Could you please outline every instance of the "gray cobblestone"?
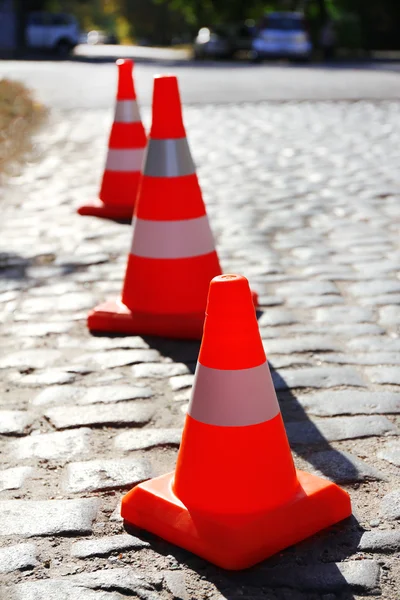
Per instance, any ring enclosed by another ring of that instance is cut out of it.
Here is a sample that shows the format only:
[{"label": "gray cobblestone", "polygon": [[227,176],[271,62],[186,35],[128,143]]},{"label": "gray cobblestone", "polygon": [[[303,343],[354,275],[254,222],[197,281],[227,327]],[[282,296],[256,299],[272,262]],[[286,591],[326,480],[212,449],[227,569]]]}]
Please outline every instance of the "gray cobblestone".
[{"label": "gray cobblestone", "polygon": [[385,384],[400,385],[400,369],[397,367],[383,367],[372,368],[366,369],[367,374],[371,380],[375,383]]},{"label": "gray cobblestone", "polygon": [[60,352],[56,350],[39,350],[28,350],[10,354],[0,360],[0,367],[1,369],[17,367],[18,368],[42,368],[52,364],[58,360],[61,356]]},{"label": "gray cobblestone", "polygon": [[19,460],[28,459],[35,457],[48,460],[70,460],[89,453],[91,436],[91,430],[87,428],[82,428],[71,431],[65,431],[45,434],[31,435],[17,440],[10,443],[9,450],[10,454]]},{"label": "gray cobblestone", "polygon": [[359,438],[373,436],[377,436],[387,433],[396,433],[396,428],[386,417],[380,416],[361,416],[357,417],[338,417],[330,419],[316,419],[312,421],[296,422],[292,422],[286,423],[286,429],[288,436],[290,442],[294,444],[308,444],[321,443],[324,439],[330,441]]},{"label": "gray cobblestone", "polygon": [[355,355],[349,354],[330,354],[321,356],[317,356],[318,359],[324,362],[340,364],[369,365],[400,364],[400,354],[392,352],[380,352],[376,354],[372,353]]},{"label": "gray cobblestone", "polygon": [[94,386],[89,388],[70,386],[53,386],[44,390],[34,397],[32,401],[33,405],[41,405],[67,403],[71,402],[83,405],[101,403],[111,403],[130,400],[151,398],[153,394],[151,388],[144,386],[115,385],[113,386]]},{"label": "gray cobblestone", "polygon": [[20,535],[24,537],[58,535],[72,533],[88,534],[92,532],[92,524],[99,508],[99,501],[95,499],[79,499],[75,500],[53,500],[43,501],[21,500],[0,501],[0,536]]},{"label": "gray cobblestone", "polygon": [[263,312],[261,316],[258,320],[258,324],[260,328],[267,327],[272,327],[284,325],[289,325],[293,324],[297,322],[297,320],[293,314],[289,311],[282,309],[268,309]]},{"label": "gray cobblestone", "polygon": [[159,591],[162,585],[162,579],[159,575],[148,573],[144,576],[138,574],[130,568],[119,568],[79,574],[56,579],[50,579],[34,582],[25,582],[13,586],[0,588],[0,592],[7,594],[8,600],[48,600],[52,598],[59,600],[121,600],[122,597],[135,596],[143,600],[159,600]]},{"label": "gray cobblestone", "polygon": [[298,296],[334,294],[339,294],[338,290],[334,284],[330,282],[314,281],[316,282],[301,281],[288,283],[276,288],[278,295],[289,296]]},{"label": "gray cobblestone", "polygon": [[10,546],[9,547],[0,549],[0,573],[7,573],[19,570],[31,568],[35,567],[38,563],[37,558],[37,550],[35,544],[31,543],[23,543]]},{"label": "gray cobblestone", "polygon": [[392,441],[385,444],[383,448],[382,448],[377,452],[378,457],[400,467],[400,441]]},{"label": "gray cobblestone", "polygon": [[400,339],[394,338],[389,338],[381,336],[377,336],[373,337],[362,337],[351,340],[347,343],[348,349],[357,351],[362,352],[378,352],[382,351],[387,352],[396,352],[400,351]]},{"label": "gray cobblestone", "polygon": [[134,377],[141,378],[151,378],[160,379],[189,373],[189,370],[187,366],[181,363],[149,363],[136,365],[132,369]]},{"label": "gray cobblestone", "polygon": [[297,338],[288,338],[272,339],[264,342],[264,346],[268,354],[284,354],[308,352],[330,351],[339,350],[340,346],[326,336],[311,335]]},{"label": "gray cobblestone", "polygon": [[320,322],[324,322],[332,324],[357,323],[367,322],[373,320],[373,314],[371,310],[361,308],[354,306],[349,306],[347,305],[342,307],[322,308],[317,310],[316,315],[316,320]]},{"label": "gray cobblestone", "polygon": [[166,446],[179,446],[181,439],[182,431],[179,429],[167,429],[163,428],[153,429],[146,428],[141,430],[124,432],[115,437],[114,441],[115,447],[127,451]]},{"label": "gray cobblestone", "polygon": [[21,385],[26,386],[38,387],[50,385],[61,385],[71,383],[76,380],[76,375],[73,373],[58,369],[49,369],[42,371],[38,371],[32,374],[15,377],[9,377],[9,381],[15,382]]},{"label": "gray cobblestone", "polygon": [[9,468],[4,470],[0,470],[0,492],[6,490],[10,490],[19,489],[24,483],[26,479],[32,475],[33,471],[32,467],[15,467],[13,468]]},{"label": "gray cobblestone", "polygon": [[98,538],[91,540],[84,540],[72,543],[71,552],[72,556],[79,558],[85,558],[93,556],[106,556],[113,552],[134,549],[139,549],[149,547],[150,543],[140,540],[139,538],[126,534]]},{"label": "gray cobblestone", "polygon": [[381,502],[380,511],[383,517],[389,520],[393,520],[400,519],[400,489],[396,489],[389,493],[384,496]]},{"label": "gray cobblestone", "polygon": [[45,415],[54,425],[58,429],[72,428],[91,425],[96,426],[115,425],[113,426],[128,425],[143,425],[150,421],[154,413],[154,407],[148,404],[120,402],[114,405],[104,405],[73,406],[52,408],[46,410]]},{"label": "gray cobblestone", "polygon": [[288,369],[286,370],[282,369],[278,374],[272,373],[273,381],[276,389],[299,388],[307,387],[316,388],[327,388],[339,386],[351,386],[364,387],[365,385],[363,381],[356,371],[348,367],[335,368],[331,367],[316,367],[314,368],[308,368],[292,370]]},{"label": "gray cobblestone", "polygon": [[151,477],[152,473],[150,465],[147,460],[135,459],[130,459],[107,460],[97,460],[82,462],[71,463],[67,465],[64,486],[67,492],[76,493],[123,488],[131,486]]},{"label": "gray cobblestone", "polygon": [[337,483],[342,484],[357,482],[361,482],[367,480],[383,480],[387,477],[383,473],[358,458],[347,452],[335,450],[328,450],[326,451],[316,452],[310,455],[308,459],[310,470],[321,477],[328,477]]},{"label": "gray cobblestone", "polygon": [[385,279],[380,280],[376,278],[374,281],[357,283],[348,287],[348,292],[355,296],[369,296],[400,292],[400,281]]},{"label": "gray cobblestone", "polygon": [[390,327],[396,327],[400,326],[400,306],[386,306],[379,309],[379,322],[384,325]]},{"label": "gray cobblestone", "polygon": [[178,391],[187,388],[191,387],[193,384],[194,379],[194,375],[190,374],[186,374],[186,375],[175,376],[170,378],[169,380],[169,384],[172,390],[174,391]]},{"label": "gray cobblestone", "polygon": [[400,394],[389,392],[363,392],[348,390],[341,391],[327,391],[314,393],[299,397],[298,400],[305,409],[311,414],[322,416],[369,414],[393,414],[400,413]]},{"label": "gray cobblestone", "polygon": [[400,530],[392,530],[386,531],[376,530],[374,531],[368,531],[363,534],[358,545],[358,549],[362,551],[375,552],[398,552],[400,549]]},{"label": "gray cobblestone", "polygon": [[377,562],[370,560],[361,560],[338,563],[331,563],[319,565],[311,565],[304,567],[293,566],[289,569],[285,567],[276,567],[264,569],[257,578],[258,582],[269,587],[287,587],[306,591],[331,592],[339,592],[349,587],[354,591],[365,593],[373,593],[379,591],[380,568]]},{"label": "gray cobblestone", "polygon": [[159,358],[159,354],[157,351],[149,349],[133,349],[131,350],[108,350],[110,351],[82,355],[77,357],[74,362],[90,368],[91,366],[98,367],[103,369],[119,367],[139,363],[156,362]]},{"label": "gray cobblestone", "polygon": [[27,427],[31,424],[33,420],[33,416],[28,413],[24,411],[20,411],[2,410],[0,413],[0,434],[22,434],[26,431]]}]

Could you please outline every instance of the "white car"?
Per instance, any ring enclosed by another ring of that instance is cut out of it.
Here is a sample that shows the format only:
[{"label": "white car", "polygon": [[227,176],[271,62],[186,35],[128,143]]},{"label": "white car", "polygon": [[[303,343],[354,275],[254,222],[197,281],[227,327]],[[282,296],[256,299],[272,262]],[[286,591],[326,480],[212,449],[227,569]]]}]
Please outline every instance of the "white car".
[{"label": "white car", "polygon": [[58,55],[63,57],[67,56],[80,41],[80,32],[78,22],[72,15],[64,14],[57,14],[42,12],[34,12],[29,14],[27,22],[26,33],[26,37],[27,47],[33,49],[44,49],[56,51]]},{"label": "white car", "polygon": [[307,60],[311,57],[312,45],[307,29],[306,22],[302,13],[292,12],[274,12],[265,16],[261,24],[258,28],[252,44],[252,52],[254,60],[259,60],[270,57],[284,57],[301,60]]}]

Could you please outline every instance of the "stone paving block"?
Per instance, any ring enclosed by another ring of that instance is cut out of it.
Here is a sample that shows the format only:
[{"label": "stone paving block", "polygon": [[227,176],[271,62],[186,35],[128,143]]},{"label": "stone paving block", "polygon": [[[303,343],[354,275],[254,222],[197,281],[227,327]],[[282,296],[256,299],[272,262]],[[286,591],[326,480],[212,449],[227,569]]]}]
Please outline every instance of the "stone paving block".
[{"label": "stone paving block", "polygon": [[344,324],[368,322],[374,320],[373,314],[371,310],[354,306],[349,306],[348,305],[341,307],[321,308],[316,311],[315,317],[317,321],[332,324]]},{"label": "stone paving block", "polygon": [[10,455],[19,460],[35,458],[50,460],[71,460],[89,453],[91,437],[91,430],[88,428],[83,428],[70,431],[65,431],[43,434],[35,434],[21,438],[10,443],[9,448]]},{"label": "stone paving block", "polygon": [[122,488],[134,485],[152,476],[152,472],[149,461],[142,459],[138,459],[124,458],[126,459],[108,460],[99,460],[71,463],[67,465],[64,486],[67,492],[71,493],[88,492]]},{"label": "stone paving block", "polygon": [[400,281],[392,279],[375,279],[372,281],[367,281],[358,283],[348,286],[347,290],[351,295],[359,297],[362,296],[369,296],[385,294],[398,293],[400,292]]},{"label": "stone paving block", "polygon": [[114,569],[104,569],[89,573],[82,573],[59,578],[20,583],[13,586],[3,586],[0,590],[8,600],[115,600],[120,600],[127,596],[140,598],[140,600],[159,600],[162,586],[162,579],[160,575],[153,573],[140,574],[129,568],[118,568]]},{"label": "stone paving block", "polygon": [[392,352],[380,352],[378,353],[367,353],[355,355],[353,354],[336,354],[332,353],[324,355],[318,356],[316,358],[324,362],[339,364],[369,365],[387,365],[396,364],[400,365],[400,354]]},{"label": "stone paving block", "polygon": [[166,586],[173,596],[174,600],[189,600],[189,593],[186,587],[186,581],[185,572],[176,570],[174,571],[162,571],[162,575]]},{"label": "stone paving block", "polygon": [[170,446],[179,446],[181,441],[182,431],[181,429],[168,429],[164,428],[156,429],[151,429],[147,428],[145,429],[124,432],[116,436],[114,443],[115,447],[126,451],[130,451],[157,447]]},{"label": "stone paving block", "polygon": [[93,295],[88,293],[81,292],[77,293],[70,293],[57,297],[47,297],[31,298],[24,301],[21,305],[21,310],[30,314],[58,312],[71,312],[91,308],[95,303],[95,299]]},{"label": "stone paving block", "polygon": [[365,306],[377,307],[396,304],[400,304],[400,294],[390,293],[392,294],[386,294],[374,296],[370,296],[360,297],[357,299],[359,304]]},{"label": "stone paving block", "polygon": [[10,354],[0,359],[0,369],[9,368],[44,368],[55,363],[56,361],[60,359],[62,355],[60,351],[47,349],[43,350],[39,349],[33,350],[25,350]]},{"label": "stone paving block", "polygon": [[94,498],[86,498],[73,500],[49,500],[45,501],[23,500],[16,500],[0,501],[0,535],[5,536],[19,535],[24,537],[57,535],[66,534],[90,534],[92,530],[92,525],[100,506],[99,500]]},{"label": "stone paving block", "polygon": [[76,357],[72,362],[77,363],[89,368],[92,367],[104,369],[126,366],[138,363],[153,363],[160,359],[160,355],[156,350],[148,349],[133,349],[131,350],[112,350],[91,354],[87,354]]},{"label": "stone paving block", "polygon": [[343,337],[348,337],[352,339],[355,337],[373,335],[381,335],[385,333],[385,330],[381,327],[375,324],[369,323],[345,323],[343,324],[340,323],[336,324],[329,324],[329,331],[330,335],[335,335]]},{"label": "stone paving block", "polygon": [[396,552],[400,551],[400,530],[390,530],[386,531],[378,530],[368,531],[363,534],[358,545],[358,549],[362,551],[375,552]]},{"label": "stone paving block", "polygon": [[394,352],[400,352],[400,338],[392,338],[385,336],[375,336],[371,337],[361,337],[348,341],[346,345],[351,351],[366,352]]},{"label": "stone paving block", "polygon": [[31,543],[23,543],[5,547],[7,548],[0,548],[0,573],[8,573],[13,571],[27,569],[35,567],[38,563],[37,558],[37,550],[35,544]]},{"label": "stone paving block", "polygon": [[316,452],[307,457],[307,461],[310,466],[310,470],[319,476],[330,479],[340,484],[345,484],[355,482],[362,482],[366,480],[386,480],[386,475],[358,458],[347,452],[336,450],[325,450],[327,451]]},{"label": "stone paving block", "polygon": [[24,434],[28,426],[32,424],[33,420],[33,415],[25,411],[0,410],[0,434],[9,434],[20,435]]},{"label": "stone paving block", "polygon": [[154,395],[150,387],[145,386],[115,385],[113,386],[106,386],[86,388],[82,396],[77,401],[78,404],[87,405],[85,404],[107,403],[111,403],[131,400],[151,398]]},{"label": "stone paving block", "polygon": [[8,333],[11,335],[21,337],[30,337],[34,338],[39,337],[44,337],[50,334],[60,334],[69,332],[73,328],[73,323],[69,322],[42,322],[38,323],[25,323],[21,324],[15,323],[8,327]]},{"label": "stone paving block", "polygon": [[132,372],[135,378],[151,378],[160,379],[180,375],[188,374],[189,370],[187,366],[182,363],[149,363],[145,364],[140,364],[132,367]]},{"label": "stone paving block", "polygon": [[175,391],[181,390],[183,389],[192,387],[194,380],[194,374],[188,374],[184,375],[176,376],[170,378],[169,380],[169,384],[172,390]]},{"label": "stone paving block", "polygon": [[140,426],[149,422],[154,414],[154,408],[151,404],[143,403],[133,403],[122,402],[111,405],[104,405],[70,406],[51,408],[46,411],[45,415],[57,429],[62,429],[86,426],[110,426],[135,425]]},{"label": "stone paving block", "polygon": [[124,550],[137,549],[145,548],[151,546],[148,542],[140,540],[140,539],[134,536],[126,534],[117,535],[97,538],[89,540],[82,540],[73,543],[71,547],[71,555],[78,558],[85,558],[93,556],[106,556],[116,551],[120,552]]},{"label": "stone paving block", "polygon": [[71,383],[76,380],[76,374],[60,369],[49,369],[42,371],[38,371],[34,373],[22,376],[15,377],[9,376],[9,380],[24,386],[28,386],[37,387],[55,385],[61,385]]},{"label": "stone paving block", "polygon": [[369,594],[380,591],[380,566],[375,560],[365,560],[330,563],[304,566],[280,566],[264,569],[255,576],[256,584],[271,587],[286,587],[304,591],[323,593],[328,592],[340,592],[350,588],[352,591]]},{"label": "stone paving block", "polygon": [[330,441],[334,441],[382,435],[386,433],[397,433],[397,428],[386,417],[375,415],[373,416],[343,417],[339,417],[328,419],[315,419],[312,421],[302,421],[286,423],[286,430],[290,443],[295,444],[314,444],[321,443],[325,440]]},{"label": "stone paving block", "polygon": [[313,393],[298,397],[297,400],[310,414],[321,416],[349,415],[368,414],[395,414],[400,413],[400,393],[386,392],[382,392],[378,391],[374,392],[362,392],[350,390],[342,390],[338,391],[326,391]]},{"label": "stone paving block", "polygon": [[149,346],[140,336],[124,336],[122,337],[117,337],[113,338],[107,337],[93,337],[85,343],[85,349],[95,351],[117,349],[121,350],[124,349],[147,349]]},{"label": "stone paving block", "polygon": [[276,296],[272,296],[265,294],[260,293],[259,298],[259,305],[260,307],[264,307],[279,306],[284,304],[284,299],[280,297]]},{"label": "stone paving block", "polygon": [[263,311],[258,321],[259,328],[270,327],[294,324],[297,320],[292,312],[282,309],[270,309]]},{"label": "stone paving block", "polygon": [[289,296],[286,302],[287,306],[300,309],[303,308],[307,309],[325,306],[340,305],[344,303],[344,299],[338,295],[328,295],[316,296],[311,295],[309,296]]},{"label": "stone paving block", "polygon": [[105,403],[109,403],[139,399],[145,399],[153,396],[152,390],[147,386],[114,385],[102,386],[96,386],[88,388],[77,386],[52,386],[44,390],[32,399],[32,404],[37,405],[75,403],[84,405],[88,404]]},{"label": "stone paving block", "polygon": [[400,441],[391,441],[387,443],[378,451],[377,456],[380,458],[400,467]]},{"label": "stone paving block", "polygon": [[278,295],[289,296],[298,296],[334,294],[338,294],[339,292],[336,286],[332,282],[312,281],[300,281],[296,282],[293,282],[282,285],[276,287],[276,291]]},{"label": "stone paving block", "polygon": [[388,520],[393,520],[400,519],[400,488],[390,492],[384,496],[381,502],[380,507],[380,512],[383,517]]},{"label": "stone paving block", "polygon": [[272,373],[272,378],[274,383],[275,389],[280,390],[291,388],[300,388],[304,387],[319,388],[327,388],[339,386],[350,386],[365,387],[364,382],[355,370],[349,367],[312,367],[314,368],[292,369],[283,369],[278,372]]},{"label": "stone paving block", "polygon": [[6,490],[12,490],[21,488],[27,478],[31,476],[33,472],[33,468],[29,467],[15,467],[13,468],[9,468],[4,470],[0,470],[0,492]]},{"label": "stone paving block", "polygon": [[400,367],[382,367],[371,368],[367,368],[366,372],[369,378],[375,383],[383,384],[400,385]]},{"label": "stone paving block", "polygon": [[383,306],[379,311],[379,322],[386,326],[395,328],[400,325],[400,306]]},{"label": "stone paving block", "polygon": [[264,347],[266,351],[267,355],[272,354],[286,354],[308,352],[331,351],[340,350],[340,345],[336,343],[331,339],[326,336],[313,335],[315,336],[304,336],[296,338],[291,337],[289,338],[281,337],[278,339],[271,339],[264,342]]}]

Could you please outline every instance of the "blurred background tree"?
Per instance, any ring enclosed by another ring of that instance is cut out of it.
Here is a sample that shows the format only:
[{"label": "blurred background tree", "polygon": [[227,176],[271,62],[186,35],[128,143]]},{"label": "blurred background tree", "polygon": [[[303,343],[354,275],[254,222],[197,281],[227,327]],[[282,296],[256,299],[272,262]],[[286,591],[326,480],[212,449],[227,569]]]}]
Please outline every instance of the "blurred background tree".
[{"label": "blurred background tree", "polygon": [[23,44],[23,24],[27,13],[34,10],[43,10],[71,12],[77,16],[84,30],[99,29],[115,34],[122,43],[136,42],[154,45],[166,45],[174,43],[191,41],[200,27],[236,23],[251,19],[258,20],[266,12],[277,10],[303,10],[309,21],[314,42],[318,40],[318,33],[328,17],[334,21],[339,45],[348,48],[383,49],[400,49],[400,0],[336,0],[234,0],[14,0],[20,23],[20,39]]}]

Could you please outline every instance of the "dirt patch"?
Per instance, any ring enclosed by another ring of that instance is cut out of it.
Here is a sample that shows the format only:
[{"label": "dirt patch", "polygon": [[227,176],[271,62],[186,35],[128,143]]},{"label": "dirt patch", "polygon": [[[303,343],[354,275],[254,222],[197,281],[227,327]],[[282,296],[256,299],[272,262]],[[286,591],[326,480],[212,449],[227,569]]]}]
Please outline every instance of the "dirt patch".
[{"label": "dirt patch", "polygon": [[44,121],[47,114],[45,107],[34,100],[31,91],[21,84],[7,79],[1,79],[0,84],[0,181],[6,176],[17,172],[22,162],[31,158],[33,154],[33,135]]}]

